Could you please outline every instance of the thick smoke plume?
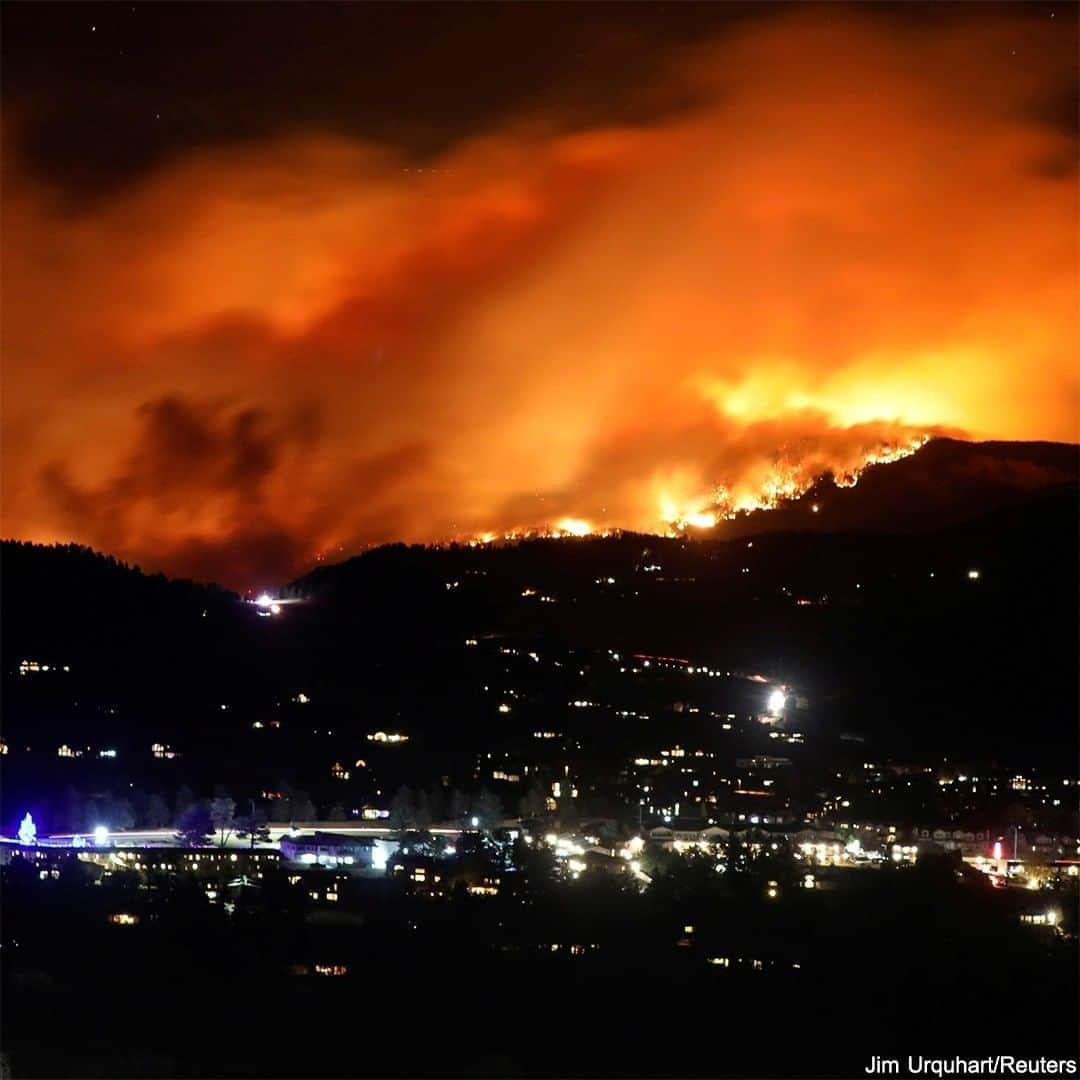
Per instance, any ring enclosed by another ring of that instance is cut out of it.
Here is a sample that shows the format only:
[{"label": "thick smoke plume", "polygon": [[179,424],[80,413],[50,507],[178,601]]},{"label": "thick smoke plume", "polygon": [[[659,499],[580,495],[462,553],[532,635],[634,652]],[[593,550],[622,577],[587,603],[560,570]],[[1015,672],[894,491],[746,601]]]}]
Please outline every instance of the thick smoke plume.
[{"label": "thick smoke plume", "polygon": [[246,587],[289,575],[319,558],[390,539],[429,541],[585,520],[595,527],[662,528],[665,521],[705,521],[793,490],[825,467],[849,473],[868,458],[942,429],[986,438],[1077,438],[1077,186],[1074,139],[1046,110],[1074,90],[1075,72],[1032,20],[929,31],[885,29],[834,8],[825,14],[774,18],[677,58],[659,92],[694,103],[645,126],[567,131],[550,115],[466,141],[420,169],[375,146],[316,134],[188,153],[78,214],[19,167],[17,123],[8,124],[3,201],[4,533],[37,540],[81,540],[149,566]]}]

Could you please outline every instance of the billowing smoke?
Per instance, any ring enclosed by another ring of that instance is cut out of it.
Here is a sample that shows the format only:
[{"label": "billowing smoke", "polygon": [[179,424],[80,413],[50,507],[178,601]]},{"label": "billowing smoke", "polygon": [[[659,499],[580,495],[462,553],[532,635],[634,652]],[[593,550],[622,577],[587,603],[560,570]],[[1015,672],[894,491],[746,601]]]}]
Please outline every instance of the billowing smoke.
[{"label": "billowing smoke", "polygon": [[598,527],[660,528],[664,520],[700,520],[786,493],[827,467],[843,472],[939,429],[985,437],[1076,439],[1078,407],[1075,143],[1051,109],[1075,91],[1075,73],[1045,24],[1018,22],[897,30],[833,9],[756,23],[677,58],[662,90],[694,104],[636,127],[567,130],[541,117],[461,143],[420,169],[375,146],[317,134],[187,153],[78,213],[20,168],[16,124],[9,124],[3,198],[4,532],[26,539],[84,541],[149,566],[245,586],[291,574],[317,558],[392,539],[429,541],[583,519]]}]

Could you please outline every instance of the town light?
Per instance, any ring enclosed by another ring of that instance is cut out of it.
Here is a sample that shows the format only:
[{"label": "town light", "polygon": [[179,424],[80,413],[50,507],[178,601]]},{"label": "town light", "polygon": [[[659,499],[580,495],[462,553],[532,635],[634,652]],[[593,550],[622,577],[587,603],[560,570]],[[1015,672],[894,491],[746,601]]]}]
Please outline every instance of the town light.
[{"label": "town light", "polygon": [[100,846],[105,846],[109,841],[109,830],[107,826],[103,825],[98,825],[93,829],[94,844]]}]

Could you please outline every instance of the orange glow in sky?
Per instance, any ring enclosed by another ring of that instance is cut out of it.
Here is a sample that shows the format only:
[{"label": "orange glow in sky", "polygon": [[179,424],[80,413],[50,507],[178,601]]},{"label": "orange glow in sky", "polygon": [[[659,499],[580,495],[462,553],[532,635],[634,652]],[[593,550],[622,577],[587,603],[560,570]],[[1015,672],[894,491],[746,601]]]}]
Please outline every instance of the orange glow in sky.
[{"label": "orange glow in sky", "polygon": [[428,541],[545,527],[574,536],[614,528],[722,527],[725,513],[790,495],[826,468],[848,473],[938,431],[997,438],[1077,440],[1077,182],[1074,143],[1032,107],[1072,79],[1031,21],[894,33],[838,8],[749,23],[728,41],[683,52],[667,74],[671,90],[692,89],[695,104],[646,125],[565,130],[533,120],[457,144],[420,174],[384,148],[314,132],[187,152],[74,214],[20,164],[14,123],[7,125],[3,198],[3,534],[90,544],[151,568],[243,585],[294,575],[317,555],[389,540]]}]

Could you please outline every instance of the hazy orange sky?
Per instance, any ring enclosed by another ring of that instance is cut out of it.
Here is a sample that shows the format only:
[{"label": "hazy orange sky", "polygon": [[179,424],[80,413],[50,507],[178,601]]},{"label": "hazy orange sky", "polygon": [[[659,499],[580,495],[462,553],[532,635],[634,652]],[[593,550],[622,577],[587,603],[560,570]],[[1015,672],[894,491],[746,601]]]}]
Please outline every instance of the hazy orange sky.
[{"label": "hazy orange sky", "polygon": [[736,22],[701,40],[669,42],[650,70],[622,69],[620,93],[641,100],[641,112],[566,116],[557,91],[483,121],[421,154],[384,138],[301,121],[235,137],[187,140],[92,189],[41,163],[42,89],[13,98],[5,116],[3,176],[3,534],[42,541],[78,540],[150,567],[248,587],[282,580],[323,556],[390,539],[429,541],[581,517],[599,526],[660,529],[664,518],[758,496],[783,467],[807,478],[824,468],[852,469],[871,453],[938,429],[1004,439],[1078,439],[1076,139],[1057,106],[1076,95],[1075,18],[990,7],[956,20],[895,22],[834,5]]}]

